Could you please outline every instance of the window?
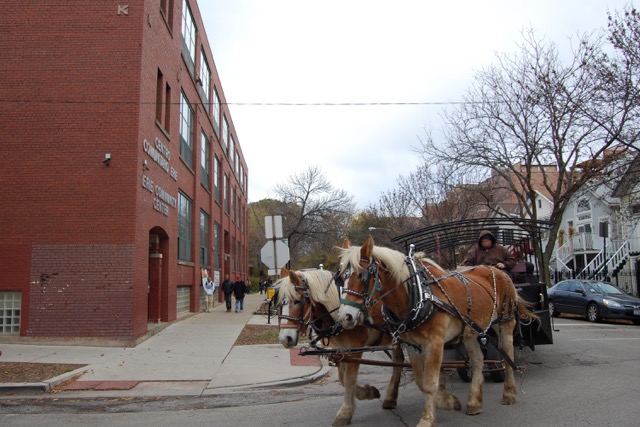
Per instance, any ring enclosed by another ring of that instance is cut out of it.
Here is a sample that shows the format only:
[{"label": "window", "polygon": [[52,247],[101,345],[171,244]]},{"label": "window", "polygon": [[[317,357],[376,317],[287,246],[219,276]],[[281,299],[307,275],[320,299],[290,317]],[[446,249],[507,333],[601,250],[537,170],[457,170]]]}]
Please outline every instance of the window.
[{"label": "window", "polygon": [[228,177],[225,173],[223,176],[223,195],[224,199],[223,201],[224,209],[225,213],[229,214],[229,187],[228,189],[229,183]]},{"label": "window", "polygon": [[179,316],[186,313],[189,313],[190,301],[190,294],[191,286],[178,286],[176,296],[176,303],[177,315]]},{"label": "window", "polygon": [[210,189],[210,144],[204,132],[205,131],[201,131],[201,152],[200,161],[201,179],[201,183],[205,188]]},{"label": "window", "polygon": [[173,10],[174,0],[160,0],[160,10],[163,17],[168,26],[171,31],[173,30]]},{"label": "window", "polygon": [[221,261],[220,238],[220,225],[216,222],[214,222],[213,233],[214,231],[213,241],[214,263],[214,269],[221,269]]},{"label": "window", "polygon": [[235,152],[234,170],[234,171],[237,176],[239,169],[239,156],[237,150]]},{"label": "window", "polygon": [[589,201],[586,199],[582,199],[578,202],[577,206],[576,211],[578,213],[586,212],[591,210]]},{"label": "window", "polygon": [[183,0],[182,27],[182,54],[189,69],[193,77],[195,70],[196,38],[196,27],[194,18],[189,6],[187,0]]},{"label": "window", "polygon": [[[234,167],[234,160],[235,146],[235,142],[232,134],[229,137],[229,153],[228,151],[229,162],[232,168]],[[234,174],[236,173],[235,169],[234,171],[233,169]]]},{"label": "window", "polygon": [[581,199],[578,203],[576,207],[576,212],[577,220],[580,221],[587,221],[591,219],[591,209],[589,201],[586,199]]},{"label": "window", "polygon": [[201,83],[200,93],[202,97],[204,106],[208,113],[210,108],[209,103],[210,83],[211,77],[211,73],[204,51],[201,51],[200,79]]},{"label": "window", "polygon": [[227,155],[228,157],[228,133],[229,129],[228,128],[228,124],[227,120],[225,116],[223,116],[223,120],[222,139],[223,151],[226,157]]},{"label": "window", "polygon": [[13,291],[0,291],[0,334],[19,334],[20,330],[21,304],[21,293]]},{"label": "window", "polygon": [[165,108],[164,121],[163,125],[165,131],[169,134],[171,130],[171,124],[170,126],[171,120],[170,121],[171,113],[171,100],[172,100],[170,84],[166,84],[165,89]]},{"label": "window", "polygon": [[164,98],[164,78],[162,73],[159,68],[157,72],[156,97],[156,122],[162,123],[163,118]]},{"label": "window", "polygon": [[215,201],[219,204],[221,203],[221,191],[220,187],[221,169],[221,165],[220,161],[217,156],[214,156],[213,167],[213,189],[214,197]]},{"label": "window", "polygon": [[231,218],[232,222],[236,222],[235,207],[235,187],[232,186],[230,190],[230,206]]},{"label": "window", "polygon": [[163,74],[159,68],[157,73],[156,94],[156,123],[167,132],[169,132],[170,116],[170,103],[171,99],[170,88],[166,82]]},{"label": "window", "polygon": [[184,93],[185,92],[181,92],[180,117],[180,156],[191,169],[193,169],[193,129],[194,115],[193,110]]},{"label": "window", "polygon": [[209,215],[201,210],[200,213],[200,266],[209,266],[209,251],[208,251],[210,231],[209,230]]},{"label": "window", "polygon": [[179,192],[178,205],[178,259],[185,261],[193,261],[191,252],[192,232],[192,200],[181,192]]},{"label": "window", "polygon": [[219,136],[220,132],[220,122],[221,108],[221,104],[217,89],[214,88],[213,93],[213,120],[215,125],[214,128],[216,135]]}]

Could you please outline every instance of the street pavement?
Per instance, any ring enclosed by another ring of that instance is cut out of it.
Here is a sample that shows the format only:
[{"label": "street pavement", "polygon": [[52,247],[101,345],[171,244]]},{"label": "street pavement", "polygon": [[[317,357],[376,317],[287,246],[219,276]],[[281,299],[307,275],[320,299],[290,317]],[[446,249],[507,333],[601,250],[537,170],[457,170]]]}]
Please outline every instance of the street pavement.
[{"label": "street pavement", "polygon": [[58,396],[89,397],[103,397],[183,395],[202,395],[224,393],[249,389],[299,385],[312,382],[325,376],[330,368],[326,360],[315,356],[299,356],[299,348],[285,349],[281,344],[253,345],[233,345],[246,324],[271,324],[277,327],[277,318],[270,318],[255,312],[265,300],[265,295],[247,294],[243,313],[227,312],[224,303],[217,303],[210,313],[202,312],[157,328],[158,332],[134,347],[112,347],[65,345],[44,345],[0,342],[1,362],[63,363],[87,365],[82,368],[41,383],[18,384],[12,383],[0,383],[0,397],[18,394],[42,394],[55,390]]}]

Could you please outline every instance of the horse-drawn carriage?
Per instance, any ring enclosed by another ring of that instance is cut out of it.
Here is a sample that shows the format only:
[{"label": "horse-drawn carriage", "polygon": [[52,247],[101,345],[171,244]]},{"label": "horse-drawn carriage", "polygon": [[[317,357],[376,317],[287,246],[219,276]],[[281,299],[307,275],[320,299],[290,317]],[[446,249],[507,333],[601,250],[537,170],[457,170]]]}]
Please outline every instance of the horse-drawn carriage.
[{"label": "horse-drawn carriage", "polygon": [[[339,378],[345,389],[344,401],[334,420],[334,425],[349,424],[355,408],[355,399],[370,399],[380,397],[376,388],[357,383],[358,367],[364,352],[386,349],[393,352],[393,361],[387,365],[394,367],[382,408],[395,408],[398,395],[399,368],[411,366],[418,387],[425,395],[425,409],[420,425],[435,425],[435,408],[461,410],[460,400],[446,391],[440,372],[443,368],[445,344],[454,344],[466,351],[464,365],[471,381],[466,412],[471,415],[482,412],[482,384],[488,349],[495,350],[504,361],[504,384],[502,404],[513,405],[516,399],[514,371],[520,370],[514,361],[514,341],[530,346],[552,342],[550,321],[547,309],[546,287],[537,280],[541,266],[533,262],[541,241],[541,234],[550,224],[527,221],[501,223],[497,219],[451,224],[435,229],[423,229],[397,237],[394,242],[407,245],[406,253],[375,245],[371,235],[361,247],[353,247],[346,240],[340,257],[341,267],[334,275],[323,270],[290,272],[286,271],[277,283],[279,305],[287,301],[280,318],[280,342],[288,348],[297,345],[299,333],[311,331],[316,335],[310,342],[315,349],[300,351],[305,354],[338,355]],[[478,266],[461,271],[444,269],[424,254],[429,254],[437,260],[442,250],[455,248],[476,241],[481,229],[489,229],[506,245],[517,251],[525,266],[516,289],[512,280],[502,271],[490,266]],[[331,348],[315,347],[321,339],[331,340]],[[404,348],[411,364],[404,364],[404,353],[398,348]]]},{"label": "horse-drawn carriage", "polygon": [[484,230],[490,230],[496,237],[498,243],[508,248],[518,260],[518,264],[511,271],[512,279],[519,293],[524,299],[533,304],[534,313],[538,316],[539,321],[529,324],[521,322],[515,338],[516,344],[529,346],[533,350],[536,345],[553,344],[551,319],[548,310],[547,284],[543,282],[541,272],[549,271],[542,261],[542,245],[544,233],[551,228],[552,223],[545,221],[537,221],[519,218],[484,218],[456,221],[423,228],[392,238],[394,243],[408,251],[410,245],[414,245],[416,251],[422,251],[437,262],[447,254],[455,267],[460,261],[459,250],[477,244],[479,234]]}]

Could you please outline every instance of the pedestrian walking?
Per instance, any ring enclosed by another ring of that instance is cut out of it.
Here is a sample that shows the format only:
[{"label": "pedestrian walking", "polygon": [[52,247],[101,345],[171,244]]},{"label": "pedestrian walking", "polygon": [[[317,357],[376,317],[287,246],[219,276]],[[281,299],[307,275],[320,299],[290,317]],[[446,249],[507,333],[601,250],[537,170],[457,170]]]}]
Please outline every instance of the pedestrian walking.
[{"label": "pedestrian walking", "polygon": [[235,298],[235,309],[236,313],[243,311],[244,299],[245,295],[247,292],[247,287],[246,283],[242,280],[240,275],[237,274],[236,281],[233,285],[233,291]]},{"label": "pedestrian walking", "polygon": [[205,311],[210,313],[214,306],[214,294],[216,285],[209,275],[207,269],[201,267],[201,277],[202,283],[205,293]]},{"label": "pedestrian walking", "polygon": [[233,286],[233,282],[229,279],[229,274],[225,274],[225,279],[222,284],[222,290],[224,294],[226,307],[226,311],[229,312],[231,311],[232,303]]}]

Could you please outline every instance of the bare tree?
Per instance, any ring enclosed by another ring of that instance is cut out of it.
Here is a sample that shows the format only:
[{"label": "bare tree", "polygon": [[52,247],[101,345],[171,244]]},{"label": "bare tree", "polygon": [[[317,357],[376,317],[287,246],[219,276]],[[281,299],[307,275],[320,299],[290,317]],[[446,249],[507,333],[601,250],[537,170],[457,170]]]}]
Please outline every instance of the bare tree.
[{"label": "bare tree", "polygon": [[[341,240],[346,235],[346,231],[355,206],[353,199],[347,192],[334,188],[317,166],[311,166],[307,170],[289,177],[287,183],[275,186],[274,192],[282,202],[281,211],[275,214],[283,215],[285,234],[288,239],[292,264],[295,268],[310,267],[315,267],[319,260],[329,257],[333,249]],[[319,257],[319,253],[326,254]]]},{"label": "bare tree", "polygon": [[[600,64],[600,72],[605,94],[612,97],[616,97],[618,101],[620,114],[629,114],[629,120],[638,123],[640,102],[640,14],[632,5],[627,5],[623,10],[608,14],[608,37],[615,50],[615,54],[608,58]],[[639,151],[638,139],[640,135],[640,126],[627,126],[620,133],[620,142],[632,150]],[[597,108],[593,112],[593,120],[599,123],[602,127],[610,128],[612,133],[617,131],[615,124],[607,121],[607,116],[601,117]],[[629,104],[636,108],[626,108],[626,104]]]},{"label": "bare tree", "polygon": [[[422,142],[422,152],[426,163],[432,164],[436,162],[466,173],[477,173],[478,169],[490,170],[491,182],[515,201],[519,216],[537,219],[536,191],[543,191],[554,204],[549,218],[555,225],[550,231],[551,237],[542,254],[538,254],[547,266],[554,249],[555,238],[564,211],[573,194],[587,182],[599,174],[615,156],[608,155],[627,123],[628,115],[619,113],[620,104],[616,98],[606,96],[597,68],[605,58],[601,48],[603,40],[599,35],[581,35],[568,63],[562,63],[556,44],[536,39],[534,31],[525,32],[517,54],[499,54],[495,65],[476,73],[474,82],[468,90],[463,103],[446,113],[445,146],[441,146],[428,136]],[[590,116],[597,107],[602,121],[610,124],[605,129]]]}]

